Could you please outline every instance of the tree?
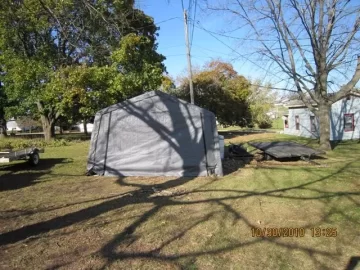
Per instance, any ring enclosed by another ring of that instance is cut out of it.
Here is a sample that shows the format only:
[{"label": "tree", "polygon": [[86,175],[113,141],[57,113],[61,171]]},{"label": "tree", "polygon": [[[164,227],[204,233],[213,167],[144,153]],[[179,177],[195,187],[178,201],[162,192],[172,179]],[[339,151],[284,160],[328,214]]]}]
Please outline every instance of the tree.
[{"label": "tree", "polygon": [[155,89],[160,85],[162,78],[162,74],[165,68],[162,63],[164,57],[155,51],[153,42],[148,38],[144,36],[140,37],[134,34],[129,34],[122,38],[118,49],[114,50],[111,57],[112,65],[102,67],[94,65],[90,67],[83,65],[66,67],[58,70],[49,84],[49,88],[61,89],[62,98],[57,105],[60,112],[73,122],[81,120],[86,124],[91,117],[100,109],[148,91]]},{"label": "tree", "polygon": [[41,126],[41,123],[37,120],[31,117],[27,116],[21,116],[16,119],[16,122],[21,129],[26,128],[28,128],[30,133],[31,133],[32,129],[37,127]]},{"label": "tree", "polygon": [[165,72],[165,67],[162,62],[166,58],[162,55],[157,53],[153,40],[147,37],[137,35],[132,33],[126,36],[121,40],[119,49],[113,52],[111,58],[113,63],[112,66],[116,72],[113,80],[112,91],[120,94],[122,100],[127,99],[145,92],[155,90],[161,85],[163,72]]},{"label": "tree", "polygon": [[[215,114],[220,123],[226,125],[236,125],[245,126],[249,124],[250,114],[247,99],[250,93],[250,82],[242,76],[238,75],[231,64],[217,60],[205,65],[203,69],[194,73],[193,77],[195,104],[211,111]],[[180,88],[175,92],[177,96],[185,100],[189,101],[189,86],[187,78],[182,78]]]},{"label": "tree", "polygon": [[274,106],[275,101],[276,97],[275,93],[271,89],[271,85],[269,84],[264,87],[262,86],[260,81],[255,81],[250,88],[251,92],[248,99],[252,120],[256,124],[260,127],[271,127],[271,119],[267,114]]},{"label": "tree", "polygon": [[260,48],[252,44],[253,48],[259,48],[257,52],[277,65],[282,73],[293,81],[296,90],[307,107],[320,119],[320,148],[330,151],[330,122],[329,117],[331,105],[335,102],[343,98],[351,92],[360,78],[360,52],[359,39],[360,17],[360,7],[357,1],[341,0],[253,0],[228,2],[215,6],[208,6],[211,9],[233,14],[235,20],[240,20],[253,35],[249,40],[256,41]]},{"label": "tree", "polygon": [[0,138],[3,137],[7,136],[7,132],[5,116],[5,107],[7,103],[7,98],[4,92],[4,90],[0,82]]},{"label": "tree", "polygon": [[160,88],[163,92],[170,93],[174,92],[176,88],[174,80],[170,76],[164,75],[163,75],[161,84]]},{"label": "tree", "polygon": [[[4,87],[9,99],[17,102],[20,106],[11,108],[14,114],[21,115],[29,111],[36,112],[40,115],[46,140],[54,137],[54,127],[56,120],[68,113],[69,102],[78,100],[81,91],[65,81],[79,73],[89,74],[86,78],[93,75],[105,80],[104,82],[91,80],[92,85],[81,83],[87,93],[82,96],[83,103],[79,103],[84,118],[95,110],[94,104],[107,105],[111,101],[119,102],[137,93],[148,89],[149,84],[160,83],[160,78],[154,78],[160,68],[163,73],[164,68],[162,64],[163,56],[156,53],[156,45],[155,40],[157,28],[151,17],[147,16],[141,11],[134,8],[134,1],[105,0],[101,1],[90,0],[65,0],[61,1],[43,0],[27,0],[19,1],[5,0],[0,2],[0,50],[1,54],[0,63],[4,70],[0,80],[4,82]],[[127,53],[133,44],[136,48],[130,56],[125,53],[119,55],[119,50],[127,48]],[[114,79],[109,81],[109,74],[114,75]],[[141,57],[146,53],[146,57],[140,62]],[[125,61],[137,60],[133,64]],[[151,70],[156,65],[156,71]],[[111,98],[106,97],[110,92]]]}]

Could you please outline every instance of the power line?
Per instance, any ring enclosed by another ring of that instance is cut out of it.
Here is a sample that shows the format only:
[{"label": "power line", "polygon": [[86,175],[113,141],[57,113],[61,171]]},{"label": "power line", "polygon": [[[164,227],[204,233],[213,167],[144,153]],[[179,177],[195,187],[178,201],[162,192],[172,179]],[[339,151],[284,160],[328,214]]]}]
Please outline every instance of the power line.
[{"label": "power line", "polygon": [[183,56],[187,54],[184,53],[182,54],[178,54],[168,55],[165,57],[170,57],[179,56]]},{"label": "power line", "polygon": [[219,52],[214,50],[208,49],[198,45],[194,44],[192,45],[196,47],[197,47],[203,50],[204,50],[218,54],[229,56],[229,53]]},{"label": "power line", "polygon": [[[197,59],[204,58],[214,59],[214,57],[203,55],[193,55],[192,53],[191,57],[194,58],[199,58]],[[174,57],[181,56],[185,56],[188,54],[184,53],[180,53],[182,54],[178,54],[166,55],[166,57]]]},{"label": "power line", "polygon": [[[190,43],[190,51],[193,43],[194,32],[195,28],[195,24],[192,24],[191,38]],[[194,6],[195,4],[193,19],[191,20],[195,22],[196,21],[197,5],[197,0],[194,0]]]},{"label": "power line", "polygon": [[[196,27],[200,29],[201,29],[209,34],[214,38],[230,49],[232,51],[256,66],[274,76],[282,80],[284,79],[275,74],[271,73],[255,62],[251,60],[243,54],[241,54],[228,45],[214,35],[218,35],[226,37],[238,39],[245,40],[245,38],[237,38],[225,35],[220,34],[204,28],[204,27],[199,25],[199,26],[195,25],[196,14],[197,0],[194,0],[194,6],[195,4],[193,19],[186,17],[187,21],[191,23],[192,25],[192,29],[190,46],[190,50],[193,42],[194,28]],[[285,88],[273,87],[269,87],[272,89],[277,90],[281,90],[293,92],[297,92],[296,90]],[[173,17],[168,19],[155,23],[156,25],[170,21],[176,19],[181,19],[178,17]],[[268,86],[264,86],[256,84],[249,84],[256,87],[269,88]],[[167,57],[179,56],[183,56],[188,54],[176,54],[172,55],[168,55]],[[189,11],[191,8],[191,0],[189,0]],[[192,56],[199,59],[201,59],[201,57],[196,55]],[[216,53],[221,53],[209,49],[205,49]],[[184,12],[184,5],[183,0],[181,0],[183,9]],[[213,58],[211,57],[205,57],[205,56],[202,58]],[[200,48],[202,47],[195,45],[196,46]],[[251,39],[246,39],[249,40]]]},{"label": "power line", "polygon": [[[228,54],[221,52],[219,52],[202,47],[195,44],[192,45],[199,48],[201,48],[200,49],[215,53],[224,55],[228,56]],[[191,58],[192,57],[200,58],[200,57],[213,59],[218,57],[214,56],[212,56],[206,53],[208,55],[204,56],[206,55],[200,56],[202,55],[197,55],[191,54]],[[184,53],[182,54],[178,54],[166,55],[166,57],[181,56],[187,55]],[[181,47],[185,45],[177,45],[175,46],[171,46],[164,49],[163,50],[176,47]],[[201,52],[205,53],[204,51]]]},{"label": "power line", "polygon": [[[200,29],[201,29],[209,34],[214,38],[230,49],[230,50],[234,52],[251,63],[264,70],[270,74],[282,80],[284,79],[275,74],[271,73],[255,62],[249,59],[245,54],[241,54],[229,46],[221,40],[215,36],[214,35],[218,33],[208,30],[201,26],[196,26],[193,22],[196,20],[193,20],[192,24],[193,30],[195,26],[196,27]],[[271,87],[271,89],[279,90],[283,90],[292,92],[296,92],[298,91],[286,88],[283,88]],[[173,17],[168,19],[155,23],[159,24],[176,19],[181,19],[178,17]],[[225,53],[216,52],[216,51],[204,48],[200,46],[196,45],[194,46],[216,53],[225,55]],[[199,59],[204,58],[208,58],[212,59],[214,57],[207,56],[203,56],[203,57],[196,55],[192,56]],[[167,57],[172,57],[188,55],[186,54],[174,54],[172,55],[167,55]],[[251,84],[252,86],[261,87],[266,87],[264,86],[255,84]],[[193,35],[193,31],[192,33],[191,43],[190,47],[192,45]],[[196,7],[196,3],[197,5],[196,0],[195,1],[195,9]],[[176,46],[171,46],[174,47],[178,47]],[[194,18],[195,19],[195,15]]]},{"label": "power line", "polygon": [[173,48],[179,47],[183,47],[185,45],[184,44],[178,45],[169,46],[161,49],[163,50],[167,50]]},{"label": "power line", "polygon": [[[224,34],[216,32],[210,30],[206,30],[209,32],[216,35],[224,37],[238,40],[249,41],[253,41],[272,42],[277,42],[280,40],[278,39],[260,39],[245,37],[237,37]],[[343,31],[345,32],[337,33],[333,33],[332,36],[339,36],[351,33],[348,31]],[[291,38],[287,38],[292,41],[293,40],[310,40],[310,38],[300,38],[300,37],[295,39]],[[194,26],[200,29],[202,28],[196,25]],[[195,20],[191,23],[195,24]],[[234,32],[233,31],[229,31],[232,32]],[[304,46],[306,45],[301,45]],[[235,31],[237,30],[233,30]]]},{"label": "power line", "polygon": [[166,22],[176,19],[180,19],[180,17],[173,17],[159,22],[155,22],[155,26],[156,25]]},{"label": "power line", "polygon": [[232,51],[256,66],[270,74],[282,80],[284,79],[273,73],[269,72],[269,70],[267,70],[260,65],[255,62],[251,60],[247,57],[245,55],[241,54],[228,45],[217,37],[210,31],[201,26],[199,26],[199,28],[211,35],[211,36],[217,40],[225,46],[227,47]]},{"label": "power line", "polygon": [[189,0],[188,7],[188,13],[191,14],[192,6],[193,1],[191,0]]},{"label": "power line", "polygon": [[[153,23],[156,25],[156,26],[163,23],[176,19],[180,19],[180,17],[173,17],[162,21],[156,22]],[[137,30],[142,29],[144,29],[148,27],[152,25],[150,24],[142,27],[138,27],[134,28]]]},{"label": "power line", "polygon": [[264,86],[256,84],[249,84],[252,86],[264,88],[269,88],[275,90],[280,90],[292,92],[297,92],[295,93],[299,92],[296,90],[285,88],[281,88],[269,86]]}]

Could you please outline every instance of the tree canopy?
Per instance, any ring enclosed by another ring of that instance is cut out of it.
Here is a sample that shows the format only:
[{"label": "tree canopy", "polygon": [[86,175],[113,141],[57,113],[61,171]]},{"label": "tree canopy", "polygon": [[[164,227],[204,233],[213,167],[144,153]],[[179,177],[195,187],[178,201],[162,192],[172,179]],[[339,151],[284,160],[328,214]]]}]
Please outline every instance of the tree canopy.
[{"label": "tree canopy", "polygon": [[176,86],[174,81],[173,78],[167,75],[163,75],[162,80],[162,82],[160,88],[163,92],[166,92],[170,94],[176,89]]},{"label": "tree canopy", "polygon": [[[195,104],[211,111],[215,114],[220,123],[226,125],[236,125],[245,126],[251,123],[251,117],[247,100],[250,94],[250,82],[244,77],[238,74],[230,63],[217,60],[215,61],[211,61],[198,71],[194,72],[193,79],[194,88]],[[185,100],[189,101],[189,85],[187,79],[183,78],[180,86],[175,93],[179,97]]]},{"label": "tree canopy", "polygon": [[6,127],[5,112],[5,108],[7,104],[7,98],[4,92],[4,90],[0,81],[0,137],[6,136]]},{"label": "tree canopy", "polygon": [[270,118],[267,114],[270,110],[274,108],[276,97],[276,93],[272,89],[270,84],[264,85],[266,86],[261,86],[262,82],[258,80],[251,84],[251,93],[249,96],[248,101],[252,118],[253,123],[258,125],[259,127],[263,128],[267,127],[271,127],[272,122]]},{"label": "tree canopy", "polygon": [[155,41],[157,28],[154,23],[153,19],[134,7],[134,1],[106,0],[100,1],[90,0],[65,0],[61,1],[41,0],[25,0],[19,1],[5,0],[0,2],[0,64],[3,71],[1,77],[7,97],[16,105],[7,110],[13,114],[21,115],[30,112],[40,115],[46,139],[50,139],[53,135],[55,121],[62,115],[69,115],[69,108],[78,108],[78,115],[84,118],[91,116],[97,110],[112,103],[121,101],[130,97],[159,86],[165,68],[162,62],[165,58],[156,52],[157,45]]}]

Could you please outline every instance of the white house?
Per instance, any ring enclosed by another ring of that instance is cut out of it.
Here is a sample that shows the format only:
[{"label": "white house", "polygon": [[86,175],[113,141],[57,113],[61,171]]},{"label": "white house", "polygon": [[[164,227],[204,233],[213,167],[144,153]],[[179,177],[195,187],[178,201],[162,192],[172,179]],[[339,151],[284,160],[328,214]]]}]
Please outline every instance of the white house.
[{"label": "white house", "polygon": [[[341,140],[360,139],[360,94],[354,93],[349,95],[345,98],[334,103],[331,108],[330,117],[330,140]],[[288,102],[287,106],[289,110],[288,114],[283,116],[284,124],[284,134],[300,136],[312,138],[319,138],[319,120],[305,105],[301,100],[293,100]]]},{"label": "white house", "polygon": [[[83,133],[84,131],[84,125],[83,123],[79,123],[75,125],[72,128],[76,130],[78,130],[78,131]],[[86,128],[87,126],[87,132],[92,133],[94,124],[92,123],[87,123]]]},{"label": "white house", "polygon": [[6,122],[6,126],[8,131],[20,131],[22,130],[18,125],[14,118],[11,119]]}]

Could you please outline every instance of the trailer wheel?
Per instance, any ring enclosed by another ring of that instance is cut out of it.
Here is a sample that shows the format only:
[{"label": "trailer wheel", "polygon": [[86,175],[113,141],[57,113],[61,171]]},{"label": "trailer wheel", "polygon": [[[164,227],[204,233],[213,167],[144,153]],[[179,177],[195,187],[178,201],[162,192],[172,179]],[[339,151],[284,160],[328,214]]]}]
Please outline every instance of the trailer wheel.
[{"label": "trailer wheel", "polygon": [[29,161],[30,165],[35,166],[37,166],[39,162],[40,158],[39,154],[37,153],[39,152],[35,152],[28,157],[30,157]]}]

